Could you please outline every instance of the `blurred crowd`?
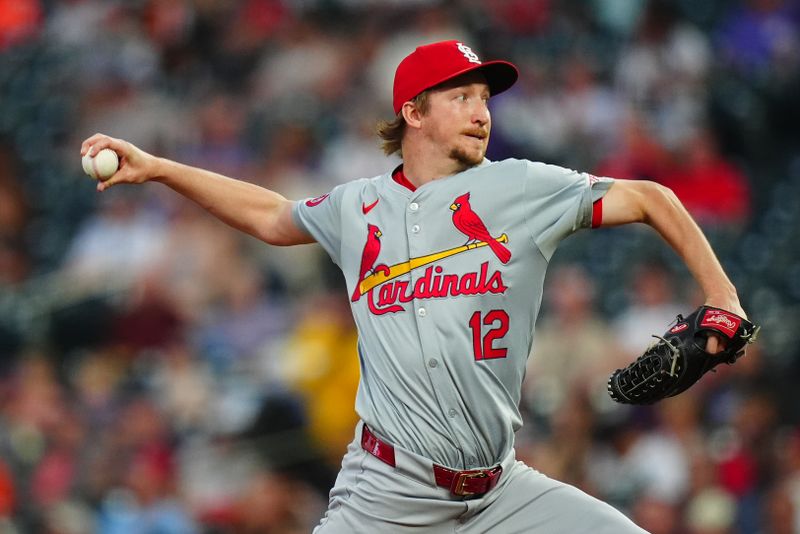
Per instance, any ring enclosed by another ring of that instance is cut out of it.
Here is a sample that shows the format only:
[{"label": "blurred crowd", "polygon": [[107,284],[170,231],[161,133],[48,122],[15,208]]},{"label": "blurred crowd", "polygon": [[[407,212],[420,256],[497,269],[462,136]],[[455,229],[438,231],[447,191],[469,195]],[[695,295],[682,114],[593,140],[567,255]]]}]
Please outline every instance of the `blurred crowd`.
[{"label": "blurred crowd", "polygon": [[318,246],[275,249],[238,234],[163,186],[119,187],[98,195],[78,164],[80,141],[97,131],[129,140],[147,151],[275,189],[291,199],[318,195],[347,180],[381,174],[397,163],[382,156],[373,129],[378,119],[388,119],[394,66],[417,45],[444,39],[463,39],[485,58],[506,57],[520,66],[521,79],[513,89],[494,99],[490,158],[524,157],[618,178],[655,180],[671,187],[707,232],[754,320],[765,325],[760,340],[736,366],[724,367],[681,396],[644,409],[615,406],[604,391],[608,373],[632,360],[675,318],[703,301],[679,260],[650,232],[636,228],[582,232],[565,242],[553,261],[521,406],[526,423],[518,435],[518,456],[543,472],[609,501],[654,534],[800,534],[800,395],[793,386],[800,376],[800,353],[793,338],[800,320],[800,3],[796,0],[645,0],[638,2],[590,0],[0,0],[0,533],[308,533],[322,514],[345,446],[352,439],[358,367],[355,333],[341,276]]}]

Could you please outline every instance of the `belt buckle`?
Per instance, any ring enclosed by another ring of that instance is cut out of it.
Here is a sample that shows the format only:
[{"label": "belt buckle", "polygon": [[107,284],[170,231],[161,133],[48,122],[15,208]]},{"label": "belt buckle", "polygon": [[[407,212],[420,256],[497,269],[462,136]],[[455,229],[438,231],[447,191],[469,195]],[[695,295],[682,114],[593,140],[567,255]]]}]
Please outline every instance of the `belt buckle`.
[{"label": "belt buckle", "polygon": [[464,487],[468,480],[479,478],[487,478],[490,476],[484,471],[462,471],[456,473],[451,486],[451,492],[456,495],[461,496],[470,496],[479,494],[484,492],[474,492],[465,490]]}]

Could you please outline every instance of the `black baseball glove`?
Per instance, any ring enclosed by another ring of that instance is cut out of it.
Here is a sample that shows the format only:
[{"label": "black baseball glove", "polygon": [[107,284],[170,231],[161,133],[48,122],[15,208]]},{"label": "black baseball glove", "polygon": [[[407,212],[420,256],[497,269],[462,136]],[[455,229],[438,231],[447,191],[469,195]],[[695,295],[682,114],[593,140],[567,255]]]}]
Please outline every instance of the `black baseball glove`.
[{"label": "black baseball glove", "polygon": [[[674,396],[686,390],[701,378],[705,373],[721,363],[732,364],[744,354],[745,346],[755,340],[760,327],[743,318],[722,309],[701,306],[687,317],[677,316],[677,323],[662,336],[652,336],[659,339],[646,350],[644,354],[625,368],[616,370],[608,379],[608,392],[613,400],[626,404],[651,404],[665,398]],[[709,333],[717,333],[726,340],[725,349],[716,354],[709,354],[705,349]]]}]

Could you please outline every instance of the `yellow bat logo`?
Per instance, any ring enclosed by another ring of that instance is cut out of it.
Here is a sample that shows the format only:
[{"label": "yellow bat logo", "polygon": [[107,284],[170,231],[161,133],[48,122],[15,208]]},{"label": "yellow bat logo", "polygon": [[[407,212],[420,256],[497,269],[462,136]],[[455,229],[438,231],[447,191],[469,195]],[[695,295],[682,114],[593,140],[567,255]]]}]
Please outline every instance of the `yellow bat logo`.
[{"label": "yellow bat logo", "polygon": [[[408,273],[412,270],[419,268],[451,256],[488,245],[487,241],[480,241],[419,257],[395,264],[389,267],[388,272],[378,271],[373,273],[362,280],[359,285],[361,294],[364,294],[377,286]],[[508,236],[504,233],[495,239],[502,243],[508,243]]]}]

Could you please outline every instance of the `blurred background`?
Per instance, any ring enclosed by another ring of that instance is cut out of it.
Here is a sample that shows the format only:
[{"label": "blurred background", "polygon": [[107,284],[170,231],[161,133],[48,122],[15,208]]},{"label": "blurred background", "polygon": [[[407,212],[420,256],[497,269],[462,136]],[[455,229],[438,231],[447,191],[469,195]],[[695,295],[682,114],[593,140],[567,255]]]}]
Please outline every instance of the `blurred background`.
[{"label": "blurred background", "polygon": [[723,368],[677,398],[646,408],[615,407],[604,392],[607,375],[633,359],[678,314],[699,305],[703,297],[674,254],[644,227],[581,232],[565,241],[553,261],[522,403],[526,424],[518,435],[518,456],[533,466],[613,504],[654,534],[800,533],[800,354],[800,14],[797,0],[462,0],[0,0],[0,533],[308,533],[321,515],[356,418],[352,406],[358,377],[354,329],[340,275],[319,246],[274,249],[229,229],[163,186],[119,187],[99,195],[79,164],[80,141],[98,131],[132,141],[145,150],[265,186],[297,199],[322,194],[338,183],[385,172],[397,162],[382,155],[373,129],[377,119],[389,119],[392,76],[397,62],[417,45],[444,39],[463,39],[485,58],[505,57],[520,66],[521,78],[513,89],[493,100],[492,158],[523,157],[613,177],[656,180],[673,188],[708,234],[752,318],[764,326],[759,341],[737,365]]}]

